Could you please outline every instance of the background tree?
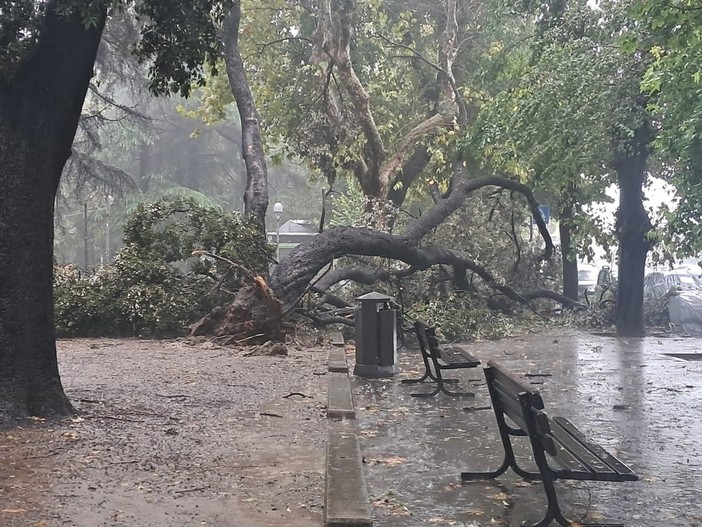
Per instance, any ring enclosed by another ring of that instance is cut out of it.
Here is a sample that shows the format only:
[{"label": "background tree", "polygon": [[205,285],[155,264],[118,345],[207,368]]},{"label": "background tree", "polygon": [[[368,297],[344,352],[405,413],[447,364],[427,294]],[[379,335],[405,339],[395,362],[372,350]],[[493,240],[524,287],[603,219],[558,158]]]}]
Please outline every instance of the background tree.
[{"label": "background tree", "polygon": [[[61,173],[68,158],[93,70],[109,3],[62,0],[50,0],[40,3],[22,0],[3,7],[0,23],[0,66],[0,148],[3,152],[3,166],[0,170],[0,279],[0,413],[3,417],[21,415],[62,415],[72,410],[63,392],[57,366],[52,301],[52,263],[54,204]],[[220,45],[212,21],[222,14],[222,3],[206,1],[198,2],[141,2],[131,5],[140,22],[140,39],[137,49],[141,57],[150,60],[151,88],[158,93],[173,91],[188,94],[192,86],[203,80],[202,63],[216,61]]]},{"label": "background tree", "polygon": [[667,207],[665,238],[670,253],[677,258],[699,254],[702,249],[702,214],[700,188],[702,177],[702,90],[702,10],[697,3],[686,0],[637,0],[630,3],[630,14],[645,27],[645,33],[632,34],[623,43],[631,53],[649,52],[651,59],[642,81],[642,89],[649,102],[649,108],[654,116],[657,133],[652,145],[663,160],[661,172],[664,177],[678,189],[674,206]]},{"label": "background tree", "polygon": [[585,207],[594,201],[602,201],[606,187],[615,181],[620,191],[616,228],[620,277],[617,308],[617,330],[620,335],[643,335],[643,276],[646,257],[651,245],[652,226],[643,204],[643,188],[647,178],[654,130],[646,99],[638,88],[648,61],[646,54],[627,54],[619,45],[620,36],[636,30],[621,2],[601,2],[596,10],[579,0],[569,2],[526,3],[530,11],[538,15],[528,58],[516,72],[519,83],[497,98],[485,116],[487,135],[480,140],[497,144],[496,161],[504,163],[505,152],[509,161],[522,164],[530,181],[540,189],[554,196],[558,203],[564,264],[564,292],[573,298],[577,285],[576,254],[588,254],[593,240],[606,247],[610,242],[600,233],[603,227],[588,217]]}]

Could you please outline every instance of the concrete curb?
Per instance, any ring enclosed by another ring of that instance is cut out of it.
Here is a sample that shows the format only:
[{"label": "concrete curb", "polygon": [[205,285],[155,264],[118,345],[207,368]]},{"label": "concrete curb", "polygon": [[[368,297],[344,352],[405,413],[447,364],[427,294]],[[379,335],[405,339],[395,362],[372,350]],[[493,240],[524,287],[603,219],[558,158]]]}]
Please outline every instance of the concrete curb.
[{"label": "concrete curb", "polygon": [[355,419],[355,411],[353,403],[349,379],[347,373],[341,374],[331,374],[329,378],[328,391],[327,417],[332,418],[338,418]]},{"label": "concrete curb", "polygon": [[343,335],[341,332],[334,332],[330,334],[330,338],[332,345],[336,346],[340,346],[343,347],[345,343]]},{"label": "concrete curb", "polygon": [[325,507],[324,521],[326,527],[373,527],[369,499],[366,486],[358,440],[355,432],[330,432],[327,448],[325,483]]},{"label": "concrete curb", "polygon": [[[325,476],[324,517],[324,527],[372,527],[373,523],[370,504],[356,429],[356,425],[347,421],[338,424],[335,429],[330,429],[327,445]],[[332,336],[332,343],[336,346],[329,354],[328,368],[331,373],[329,377],[327,414],[328,418],[355,419],[355,413],[343,338],[340,333]],[[339,431],[339,427],[344,427],[344,431]]]},{"label": "concrete curb", "polygon": [[348,368],[345,350],[343,347],[335,347],[329,351],[328,358],[328,372],[348,373]]}]

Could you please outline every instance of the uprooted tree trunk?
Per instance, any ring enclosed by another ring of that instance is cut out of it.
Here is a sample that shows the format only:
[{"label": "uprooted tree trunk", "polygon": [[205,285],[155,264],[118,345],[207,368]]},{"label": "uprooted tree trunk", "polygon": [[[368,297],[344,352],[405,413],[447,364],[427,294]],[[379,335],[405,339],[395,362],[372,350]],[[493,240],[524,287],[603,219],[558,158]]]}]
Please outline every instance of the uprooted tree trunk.
[{"label": "uprooted tree trunk", "polygon": [[[398,235],[363,228],[341,227],[330,229],[316,236],[310,241],[300,245],[277,266],[271,277],[269,290],[261,277],[248,277],[246,284],[229,305],[218,308],[191,327],[192,335],[218,335],[227,343],[245,343],[281,339],[285,333],[284,318],[311,288],[318,273],[336,258],[349,255],[385,257],[407,264],[387,274],[400,278],[437,265],[446,265],[453,268],[455,282],[467,284],[466,273],[470,271],[476,274],[489,286],[512,301],[525,304],[536,298],[550,298],[572,306],[572,301],[554,292],[540,291],[522,294],[496,280],[489,271],[459,251],[432,245],[420,246],[421,240],[462,205],[470,193],[486,186],[496,186],[509,189],[525,196],[545,243],[544,258],[550,257],[553,249],[552,241],[538,208],[538,204],[528,187],[518,182],[497,177],[484,177],[468,181],[462,178],[462,163],[459,166],[452,192]],[[367,283],[388,278],[384,273],[368,273],[364,270],[345,269],[329,275],[316,285],[316,290],[324,292],[325,287],[342,279],[353,279]],[[327,322],[342,322],[332,317]]]},{"label": "uprooted tree trunk", "polygon": [[237,293],[233,301],[225,306],[217,306],[207,315],[189,327],[189,336],[215,336],[218,343],[226,345],[233,344],[257,344],[266,342],[283,340],[286,330],[282,303],[273,293],[263,278],[252,274],[245,268],[223,257],[204,251],[197,251],[193,254],[197,256],[203,255],[221,260],[229,264],[233,270],[242,276],[244,283]]},{"label": "uprooted tree trunk", "polygon": [[[436,195],[434,207],[398,235],[367,229],[343,227],[326,230],[298,247],[276,267],[270,281],[270,290],[262,278],[246,276],[245,285],[230,304],[213,310],[209,315],[191,326],[191,335],[216,335],[225,343],[248,343],[281,339],[285,333],[284,318],[310,289],[325,293],[325,282],[312,284],[318,273],[333,260],[343,256],[377,256],[405,263],[387,275],[402,278],[435,265],[452,266],[454,283],[465,289],[468,271],[475,273],[492,288],[513,301],[527,304],[531,298],[561,296],[551,292],[521,294],[496,280],[488,270],[458,251],[437,246],[420,246],[422,239],[461,206],[471,192],[486,186],[496,186],[520,193],[526,198],[545,243],[545,257],[550,257],[553,248],[551,239],[530,188],[515,181],[498,177],[486,177],[469,180],[464,178],[465,162],[455,163],[451,190],[447,196]],[[456,0],[448,0],[447,19],[440,38],[439,63],[425,62],[437,71],[438,94],[433,112],[396,142],[393,152],[388,152],[373,118],[369,97],[355,72],[351,57],[353,2],[323,3],[321,21],[314,36],[313,63],[326,65],[327,80],[336,71],[346,90],[358,128],[365,140],[364,155],[359,157],[351,168],[366,195],[401,203],[405,195],[397,188],[407,188],[430,160],[429,152],[421,144],[422,140],[447,127],[466,124],[469,113],[456,86],[452,71],[459,44]],[[257,170],[259,164],[265,165],[262,150],[253,147],[261,144],[257,133],[258,119],[238,51],[238,22],[240,15],[240,2],[234,2],[224,33],[228,72],[237,104],[245,103],[241,126],[252,124],[250,140],[243,145],[247,162],[247,189],[266,184],[265,171]],[[326,284],[330,285],[343,279],[352,279],[369,283],[388,278],[378,273],[350,269],[327,276]],[[326,112],[331,123],[338,125],[343,113],[338,105],[341,98],[327,92],[332,84],[322,81]],[[328,317],[325,321],[348,322],[346,318]],[[343,306],[343,301],[324,295],[339,307]],[[261,213],[253,207],[247,210],[261,217]],[[415,57],[426,60],[414,50]],[[560,298],[566,304],[572,301]]]},{"label": "uprooted tree trunk", "polygon": [[303,295],[316,275],[334,259],[347,255],[376,256],[400,261],[408,265],[393,272],[394,276],[401,278],[436,265],[448,265],[454,269],[454,280],[461,282],[469,270],[477,274],[491,287],[515,301],[526,303],[526,299],[511,288],[500,283],[484,268],[458,251],[433,245],[420,246],[421,240],[460,207],[470,193],[486,186],[498,186],[521,193],[526,197],[545,244],[545,257],[550,257],[553,249],[552,241],[542,217],[538,211],[538,204],[528,187],[517,182],[497,177],[485,177],[467,181],[462,179],[462,165],[450,196],[438,201],[432,209],[412,223],[399,235],[352,227],[340,227],[326,231],[307,243],[299,246],[276,268],[271,278],[271,288],[287,309],[291,308]]},{"label": "uprooted tree trunk", "polygon": [[269,341],[282,341],[286,333],[282,308],[282,304],[273,294],[261,277],[257,277],[255,281],[247,283],[240,289],[232,302],[225,306],[217,306],[206,316],[189,327],[191,336],[215,336],[217,343],[226,345],[233,344],[257,344]]}]

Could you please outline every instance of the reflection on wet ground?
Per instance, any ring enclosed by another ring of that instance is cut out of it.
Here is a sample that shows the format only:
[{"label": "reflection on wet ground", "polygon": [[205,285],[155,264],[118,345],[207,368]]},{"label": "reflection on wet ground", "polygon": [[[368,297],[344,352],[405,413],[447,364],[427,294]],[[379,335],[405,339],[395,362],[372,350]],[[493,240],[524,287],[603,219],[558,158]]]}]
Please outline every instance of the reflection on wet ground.
[{"label": "reflection on wet ground", "polygon": [[[632,467],[640,476],[640,481],[628,483],[558,482],[559,500],[565,516],[575,521],[609,521],[637,527],[683,527],[702,526],[702,423],[699,418],[702,407],[702,363],[665,355],[699,353],[702,338],[650,337],[643,339],[624,339],[578,332],[562,334],[544,333],[492,342],[467,343],[466,348],[484,362],[495,359],[540,389],[550,414],[568,417],[587,434]],[[502,452],[482,375],[482,368],[452,371],[450,377],[459,377],[462,385],[477,393],[475,398],[451,398],[441,395],[427,400],[410,397],[410,393],[430,386],[402,385],[400,379],[418,376],[421,360],[416,350],[400,350],[399,358],[402,374],[392,379],[370,380],[351,377],[369,492],[373,501],[376,525],[405,527],[433,525],[478,526],[518,526],[525,520],[538,521],[545,511],[545,498],[538,484],[527,483],[510,473],[492,482],[460,483],[459,471],[493,469],[500,464]]]}]

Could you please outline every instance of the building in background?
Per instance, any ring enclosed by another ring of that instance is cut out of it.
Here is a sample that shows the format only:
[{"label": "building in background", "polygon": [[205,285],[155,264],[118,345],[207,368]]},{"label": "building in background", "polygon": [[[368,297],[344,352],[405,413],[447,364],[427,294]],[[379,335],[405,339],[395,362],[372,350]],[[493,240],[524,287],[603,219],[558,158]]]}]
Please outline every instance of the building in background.
[{"label": "building in background", "polygon": [[312,237],[318,234],[316,225],[310,220],[289,220],[280,226],[279,231],[268,231],[267,236],[268,242],[275,246],[279,243],[279,248],[280,260],[286,258],[298,244],[308,241]]}]

